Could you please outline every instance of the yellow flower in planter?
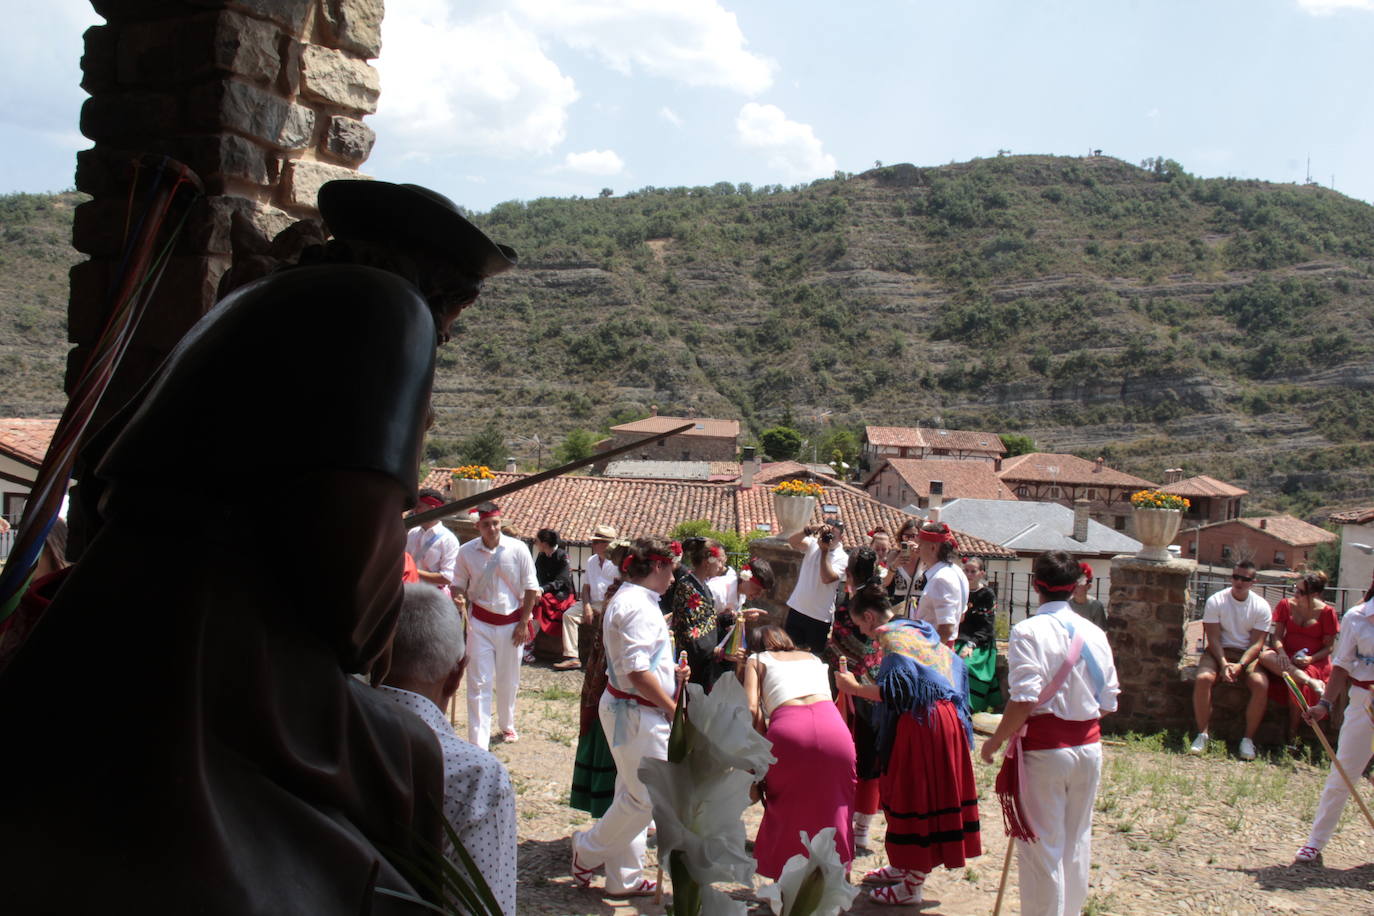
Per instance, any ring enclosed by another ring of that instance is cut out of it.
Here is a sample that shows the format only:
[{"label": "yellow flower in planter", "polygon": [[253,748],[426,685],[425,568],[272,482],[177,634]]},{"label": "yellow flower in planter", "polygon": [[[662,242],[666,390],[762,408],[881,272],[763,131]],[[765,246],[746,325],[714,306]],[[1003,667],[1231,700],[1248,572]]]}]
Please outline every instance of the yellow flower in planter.
[{"label": "yellow flower in planter", "polygon": [[1133,507],[1139,509],[1164,509],[1187,510],[1192,504],[1186,498],[1159,490],[1142,490],[1131,495],[1130,500]]},{"label": "yellow flower in planter", "polygon": [[823,488],[820,484],[813,481],[808,481],[792,479],[783,481],[771,488],[771,492],[778,495],[802,497],[813,497],[820,498],[823,494]]},{"label": "yellow flower in planter", "polygon": [[494,479],[494,474],[488,466],[482,465],[468,465],[452,469],[451,473],[453,478],[480,480],[489,480]]}]

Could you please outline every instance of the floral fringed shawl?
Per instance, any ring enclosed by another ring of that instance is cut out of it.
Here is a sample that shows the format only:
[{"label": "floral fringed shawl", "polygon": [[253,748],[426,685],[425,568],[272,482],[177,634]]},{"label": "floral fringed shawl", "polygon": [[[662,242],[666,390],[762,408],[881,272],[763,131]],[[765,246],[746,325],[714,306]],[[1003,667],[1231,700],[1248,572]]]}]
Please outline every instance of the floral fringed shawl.
[{"label": "floral fringed shawl", "polygon": [[876,633],[884,656],[876,677],[882,699],[875,709],[873,722],[877,735],[877,751],[880,768],[885,771],[901,714],[909,714],[924,724],[935,702],[946,699],[954,704],[971,746],[972,728],[967,697],[968,687],[967,672],[963,661],[944,645],[934,627],[925,621],[895,617]]}]

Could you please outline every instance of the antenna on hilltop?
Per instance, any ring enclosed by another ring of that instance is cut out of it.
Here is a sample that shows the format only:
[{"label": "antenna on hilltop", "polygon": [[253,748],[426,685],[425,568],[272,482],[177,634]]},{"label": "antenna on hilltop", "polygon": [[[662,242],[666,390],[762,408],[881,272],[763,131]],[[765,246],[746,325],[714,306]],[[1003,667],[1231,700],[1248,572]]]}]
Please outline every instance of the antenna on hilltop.
[{"label": "antenna on hilltop", "polygon": [[1309,185],[1312,184],[1312,178],[1310,164],[1310,152],[1307,157],[1306,179],[1305,183]]}]

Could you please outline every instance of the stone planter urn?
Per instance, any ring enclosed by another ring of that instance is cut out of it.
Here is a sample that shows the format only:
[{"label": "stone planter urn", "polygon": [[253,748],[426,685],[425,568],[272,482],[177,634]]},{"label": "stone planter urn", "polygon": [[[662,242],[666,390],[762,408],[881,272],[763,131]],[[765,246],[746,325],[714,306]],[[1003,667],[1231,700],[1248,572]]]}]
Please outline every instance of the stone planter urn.
[{"label": "stone planter urn", "polygon": [[786,538],[799,531],[810,521],[816,506],[816,498],[809,496],[792,496],[775,493],[773,495],[774,511],[779,523],[780,530],[779,537]]},{"label": "stone planter urn", "polygon": [[494,480],[488,479],[473,479],[454,476],[451,480],[451,492],[455,499],[460,499],[476,495],[491,489]]},{"label": "stone planter urn", "polygon": [[1171,559],[1171,555],[1167,549],[1177,534],[1181,523],[1182,509],[1142,508],[1135,508],[1133,512],[1135,537],[1143,543],[1135,558],[1154,561],[1167,561]]}]

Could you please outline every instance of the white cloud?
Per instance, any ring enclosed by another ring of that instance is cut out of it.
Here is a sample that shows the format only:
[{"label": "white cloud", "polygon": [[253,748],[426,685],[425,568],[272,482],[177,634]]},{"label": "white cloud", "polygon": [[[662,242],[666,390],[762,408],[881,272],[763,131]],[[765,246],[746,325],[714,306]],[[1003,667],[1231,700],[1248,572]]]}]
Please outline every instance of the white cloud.
[{"label": "white cloud", "polygon": [[[59,145],[69,145],[86,94],[80,87],[84,29],[104,22],[93,10],[88,0],[46,0],[42,3],[2,2],[7,36],[5,54],[0,56],[0,122],[35,131]],[[89,143],[77,137],[73,150]]]},{"label": "white cloud", "polygon": [[1374,0],[1297,0],[1299,8],[1311,14],[1321,16],[1330,15],[1340,10],[1347,9],[1374,11]]},{"label": "white cloud", "polygon": [[377,64],[382,80],[382,92],[375,124],[380,134],[394,140],[412,157],[458,152],[479,153],[497,156],[539,155],[551,152],[565,140],[569,106],[579,97],[574,83],[543,50],[535,33],[506,14],[495,10],[458,22],[453,20],[445,0],[412,0],[389,4],[384,23],[384,51]]},{"label": "white cloud", "polygon": [[612,150],[590,150],[579,153],[567,153],[560,170],[596,176],[610,176],[618,174],[624,169],[624,163],[620,156]]},{"label": "white cloud", "polygon": [[781,172],[791,179],[828,177],[836,170],[836,159],[825,151],[810,125],[789,120],[781,109],[773,105],[750,102],[742,107],[736,120],[737,137],[745,147],[763,150],[769,153],[769,166]]},{"label": "white cloud", "polygon": [[680,128],[683,123],[682,118],[670,108],[664,105],[659,112],[659,117],[674,127]]},{"label": "white cloud", "polygon": [[713,0],[516,0],[512,7],[547,40],[557,40],[601,59],[607,66],[627,75],[637,71],[690,86],[723,88],[749,95],[758,94],[771,86],[776,63],[750,51],[735,15]]}]

